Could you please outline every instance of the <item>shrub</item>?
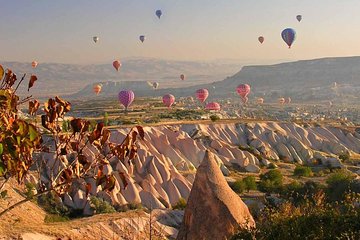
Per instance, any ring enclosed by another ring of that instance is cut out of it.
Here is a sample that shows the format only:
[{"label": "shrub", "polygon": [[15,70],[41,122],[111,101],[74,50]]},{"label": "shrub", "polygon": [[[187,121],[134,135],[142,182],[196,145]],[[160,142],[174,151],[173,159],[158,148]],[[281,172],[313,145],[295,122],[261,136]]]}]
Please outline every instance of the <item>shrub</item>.
[{"label": "shrub", "polygon": [[214,122],[220,120],[220,117],[217,115],[211,115],[210,118],[212,122]]},{"label": "shrub", "polygon": [[251,190],[256,190],[257,188],[256,181],[254,176],[249,176],[245,177],[242,181],[243,181],[245,185],[245,189],[249,192]]},{"label": "shrub", "polygon": [[107,112],[104,113],[103,121],[105,126],[109,126],[109,116]]},{"label": "shrub", "polygon": [[277,167],[274,163],[270,163],[267,168],[270,169],[276,169]]},{"label": "shrub", "polygon": [[96,214],[108,213],[112,213],[116,212],[115,208],[108,202],[102,199],[93,196],[90,198],[91,206],[94,210]]},{"label": "shrub", "polygon": [[329,176],[326,181],[327,185],[328,183],[327,192],[329,201],[338,201],[343,200],[345,193],[350,191],[351,189],[351,184],[354,177],[349,173],[345,171],[337,171]]},{"label": "shrub", "polygon": [[235,191],[236,193],[240,193],[239,194],[244,192],[246,188],[246,187],[245,183],[241,180],[237,180],[237,181],[230,185],[230,186],[234,192]]},{"label": "shrub", "polygon": [[268,192],[266,193],[274,192],[280,192],[283,185],[283,177],[280,171],[276,169],[273,169],[264,174],[261,174],[260,177],[259,189],[263,192]]},{"label": "shrub", "polygon": [[185,199],[184,198],[180,198],[178,202],[177,201],[176,205],[173,206],[173,210],[174,209],[184,210],[185,209],[187,204]]},{"label": "shrub", "polygon": [[350,156],[349,153],[344,153],[339,155],[339,159],[340,159],[344,162],[349,161],[350,160]]},{"label": "shrub", "polygon": [[305,166],[301,166],[300,165],[296,166],[296,167],[294,171],[294,176],[303,177],[309,177],[313,176],[313,173],[310,167]]},{"label": "shrub", "polygon": [[61,216],[56,214],[46,214],[45,217],[44,222],[47,223],[61,222],[65,222],[70,220],[69,217],[65,216]]}]

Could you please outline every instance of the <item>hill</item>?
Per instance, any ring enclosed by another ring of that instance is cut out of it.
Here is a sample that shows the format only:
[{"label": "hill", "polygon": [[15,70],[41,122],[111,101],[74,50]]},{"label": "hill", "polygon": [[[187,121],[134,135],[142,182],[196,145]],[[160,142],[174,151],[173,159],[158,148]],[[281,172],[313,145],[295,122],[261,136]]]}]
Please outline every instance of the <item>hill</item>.
[{"label": "hill", "polygon": [[[217,98],[236,97],[235,88],[241,83],[247,83],[251,85],[252,91],[250,98],[262,96],[267,101],[275,101],[278,97],[285,96],[291,96],[293,100],[302,101],[346,100],[353,103],[359,100],[358,95],[360,88],[360,57],[343,57],[339,58],[327,58],[311,60],[307,60],[271,65],[245,66],[236,74],[221,81],[204,83],[193,86],[178,88],[161,89],[154,91],[145,84],[135,82],[131,83],[124,83],[123,88],[133,88],[136,96],[160,96],[166,93],[172,93],[177,97],[194,95],[194,91],[199,88],[205,88],[209,89],[211,98]],[[112,83],[108,83],[103,89],[103,96],[112,96],[116,95],[120,88]],[[89,85],[75,95],[77,97],[84,97],[89,96]],[[341,97],[346,95],[346,98]]]},{"label": "hill", "polygon": [[[237,63],[186,61],[177,61],[147,58],[125,58],[120,60],[122,61],[122,67],[120,71],[116,72],[112,65],[110,59],[109,63],[103,64],[80,65],[74,64],[48,63],[39,63],[36,69],[32,69],[30,63],[1,61],[0,63],[6,68],[10,68],[20,76],[24,73],[37,75],[39,79],[30,93],[38,97],[47,97],[56,94],[65,95],[75,93],[81,90],[84,86],[98,82],[105,82],[109,81],[122,83],[128,81],[128,82],[141,81],[155,81],[159,82],[161,88],[188,86],[198,84],[208,83],[217,80],[222,79],[236,71],[239,67]],[[182,81],[178,78],[183,72],[187,77],[188,81]],[[22,95],[26,94],[26,85],[19,89]]]}]

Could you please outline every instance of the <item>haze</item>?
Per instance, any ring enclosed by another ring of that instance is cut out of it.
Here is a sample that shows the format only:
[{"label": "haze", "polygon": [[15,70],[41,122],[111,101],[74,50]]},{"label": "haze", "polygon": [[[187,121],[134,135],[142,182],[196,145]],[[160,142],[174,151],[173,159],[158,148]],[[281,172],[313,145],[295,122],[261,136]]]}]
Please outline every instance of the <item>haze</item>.
[{"label": "haze", "polygon": [[[354,0],[339,1],[335,0],[274,0],[241,1],[237,0],[216,1],[212,0],[165,0],[161,1],[117,0],[98,1],[92,0],[31,1],[27,0],[2,1],[1,5],[0,26],[1,31],[0,40],[1,61],[31,61],[35,59],[40,62],[84,63],[101,63],[108,62],[116,58],[137,57],[146,57],[179,60],[201,60],[232,59],[238,61],[250,61],[256,63],[269,63],[284,60],[293,60],[315,58],[330,56],[341,56],[360,55],[360,48],[357,40],[360,34],[359,23],[360,1]],[[292,49],[288,49],[281,39],[280,32],[287,27],[292,27],[297,30],[297,39]],[[155,9],[160,9],[164,12],[160,21],[155,15]],[[146,35],[146,42],[142,45],[137,37],[142,34]],[[262,34],[265,38],[265,43],[261,46],[256,39]],[[100,42],[96,45],[91,41],[94,35],[100,36]],[[303,21],[299,24],[294,17],[298,14],[303,14]]]}]

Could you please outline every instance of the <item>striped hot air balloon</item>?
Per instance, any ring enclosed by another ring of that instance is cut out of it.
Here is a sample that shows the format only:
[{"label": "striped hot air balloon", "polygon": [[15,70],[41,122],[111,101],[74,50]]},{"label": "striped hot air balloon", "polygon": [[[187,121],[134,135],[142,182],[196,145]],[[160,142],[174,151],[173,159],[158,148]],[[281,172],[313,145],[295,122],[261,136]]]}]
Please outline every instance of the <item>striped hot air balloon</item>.
[{"label": "striped hot air balloon", "polygon": [[206,110],[215,111],[219,111],[221,108],[220,104],[216,102],[211,102],[207,104],[206,105]]},{"label": "striped hot air balloon", "polygon": [[196,92],[196,98],[202,103],[204,103],[208,97],[209,95],[209,94],[208,90],[204,88],[205,89],[198,89]]},{"label": "striped hot air balloon", "polygon": [[291,47],[294,42],[296,38],[296,33],[294,29],[290,28],[287,28],[283,30],[281,34],[282,38],[286,44],[287,44],[290,49]]},{"label": "striped hot air balloon", "polygon": [[170,94],[165,94],[167,95],[164,95],[162,99],[165,106],[169,108],[172,106],[175,101],[175,97],[174,96]]},{"label": "striped hot air balloon", "polygon": [[119,102],[124,106],[126,111],[127,111],[128,108],[134,100],[135,96],[133,91],[129,90],[123,90],[119,92],[118,97]]}]

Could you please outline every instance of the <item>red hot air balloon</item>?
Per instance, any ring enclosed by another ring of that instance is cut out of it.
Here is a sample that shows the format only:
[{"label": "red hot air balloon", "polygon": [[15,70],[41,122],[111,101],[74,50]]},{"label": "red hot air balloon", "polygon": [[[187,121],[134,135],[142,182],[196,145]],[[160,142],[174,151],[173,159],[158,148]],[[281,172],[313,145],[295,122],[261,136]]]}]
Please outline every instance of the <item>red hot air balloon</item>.
[{"label": "red hot air balloon", "polygon": [[163,96],[163,102],[166,107],[170,108],[173,104],[175,102],[175,98],[174,96],[170,94],[167,94]]},{"label": "red hot air balloon", "polygon": [[207,104],[205,108],[207,109],[205,110],[218,111],[222,108],[221,107],[220,104],[216,102],[211,102]]},{"label": "red hot air balloon", "polygon": [[97,95],[101,92],[102,86],[99,84],[98,84],[94,86],[93,89],[93,90],[96,94]]},{"label": "red hot air balloon", "polygon": [[181,80],[185,80],[185,75],[183,74],[181,74],[180,77]]},{"label": "red hot air balloon", "polygon": [[123,90],[119,92],[118,97],[120,103],[124,106],[126,111],[133,101],[135,97],[134,92],[130,90]]},{"label": "red hot air balloon", "polygon": [[262,44],[264,41],[265,40],[263,36],[259,36],[261,37],[258,37],[258,41]]},{"label": "red hot air balloon", "polygon": [[196,98],[202,103],[204,103],[208,97],[209,95],[209,93],[207,89],[198,89],[196,92]]},{"label": "red hot air balloon", "polygon": [[122,66],[121,62],[119,60],[115,60],[113,63],[113,66],[118,72],[121,66]]},{"label": "red hot air balloon", "polygon": [[31,65],[32,65],[32,68],[36,68],[38,64],[38,62],[34,61],[33,61]]},{"label": "red hot air balloon", "polygon": [[243,103],[247,103],[248,102],[248,98],[247,97],[250,92],[251,89],[249,85],[247,84],[241,84],[236,88],[237,92],[241,98],[243,102]]}]

